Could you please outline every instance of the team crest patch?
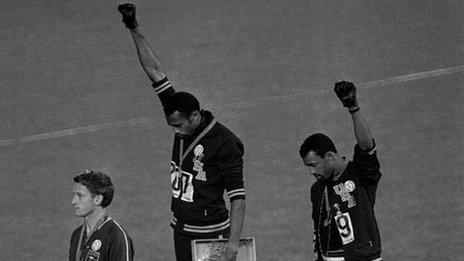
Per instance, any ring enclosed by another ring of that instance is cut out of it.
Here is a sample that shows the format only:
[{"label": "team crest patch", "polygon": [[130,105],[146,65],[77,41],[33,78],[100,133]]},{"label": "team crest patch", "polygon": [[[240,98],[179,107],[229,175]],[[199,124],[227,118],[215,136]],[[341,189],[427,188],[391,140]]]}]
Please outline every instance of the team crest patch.
[{"label": "team crest patch", "polygon": [[204,156],[203,151],[204,151],[204,147],[201,145],[197,145],[194,149],[193,154],[194,152],[193,163],[194,163],[193,170],[197,172],[197,174],[195,178],[197,180],[204,181],[208,180],[206,178],[206,173],[203,169],[204,163],[200,161],[202,160]]},{"label": "team crest patch", "polygon": [[91,248],[92,246],[92,250],[97,251],[101,248],[102,244],[102,243],[99,239],[95,239],[97,240],[93,241]]},{"label": "team crest patch", "polygon": [[344,183],[340,183],[334,186],[333,188],[335,192],[335,193],[341,197],[342,202],[348,202],[348,208],[352,208],[352,207],[356,206],[356,201],[354,197],[349,192],[353,192],[355,188],[355,185],[353,181],[349,180]]},{"label": "team crest patch", "polygon": [[355,187],[355,183],[353,181],[349,180],[344,183],[344,184],[347,191],[350,192],[354,191]]}]

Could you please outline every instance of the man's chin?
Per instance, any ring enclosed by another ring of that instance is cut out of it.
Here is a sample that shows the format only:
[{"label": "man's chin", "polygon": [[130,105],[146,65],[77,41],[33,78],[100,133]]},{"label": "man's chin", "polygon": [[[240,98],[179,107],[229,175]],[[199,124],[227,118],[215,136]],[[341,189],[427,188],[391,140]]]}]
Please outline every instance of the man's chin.
[{"label": "man's chin", "polygon": [[81,217],[86,216],[84,215],[80,212],[78,210],[74,210],[74,215],[77,217]]}]

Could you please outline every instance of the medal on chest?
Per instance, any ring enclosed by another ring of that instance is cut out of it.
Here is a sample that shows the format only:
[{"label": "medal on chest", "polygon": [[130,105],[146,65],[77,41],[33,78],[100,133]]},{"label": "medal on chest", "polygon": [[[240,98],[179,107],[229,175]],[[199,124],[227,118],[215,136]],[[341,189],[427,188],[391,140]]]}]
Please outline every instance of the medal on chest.
[{"label": "medal on chest", "polygon": [[206,177],[206,173],[203,169],[204,164],[200,161],[202,160],[204,156],[203,151],[204,151],[204,147],[201,145],[197,145],[194,150],[193,153],[194,153],[193,162],[193,170],[197,172],[196,178],[194,179],[202,181],[207,181]]},{"label": "medal on chest", "polygon": [[100,253],[97,251],[101,248],[102,244],[101,240],[97,239],[93,241],[91,245],[91,248],[87,254],[85,258],[85,261],[98,261],[100,257]]}]

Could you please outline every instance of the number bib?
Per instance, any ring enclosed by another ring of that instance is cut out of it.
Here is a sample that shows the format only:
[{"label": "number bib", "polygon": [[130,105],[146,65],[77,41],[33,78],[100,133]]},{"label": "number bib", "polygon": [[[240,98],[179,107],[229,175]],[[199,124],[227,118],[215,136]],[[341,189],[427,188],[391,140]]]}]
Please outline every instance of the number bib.
[{"label": "number bib", "polygon": [[349,213],[344,213],[338,212],[335,217],[336,225],[342,240],[342,243],[345,245],[353,241],[354,241],[354,233],[352,224],[351,219]]},{"label": "number bib", "polygon": [[174,199],[175,198],[179,198],[186,202],[193,202],[193,197],[194,189],[192,181],[193,181],[193,175],[187,172],[181,170],[176,166],[174,162],[171,162],[171,186]]}]

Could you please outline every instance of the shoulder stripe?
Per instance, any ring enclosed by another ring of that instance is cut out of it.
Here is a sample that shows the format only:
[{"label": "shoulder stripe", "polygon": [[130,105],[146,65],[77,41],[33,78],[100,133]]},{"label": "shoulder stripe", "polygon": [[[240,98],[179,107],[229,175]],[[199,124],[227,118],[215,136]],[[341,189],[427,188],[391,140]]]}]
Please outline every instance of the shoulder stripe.
[{"label": "shoulder stripe", "polygon": [[112,218],[108,216],[108,218],[97,228],[99,229],[105,224],[109,221],[113,220],[112,219]]},{"label": "shoulder stripe", "polygon": [[114,220],[113,221],[121,231],[123,234],[125,242],[125,249],[126,257],[126,261],[130,261],[130,250],[128,237],[126,233],[122,227]]}]

